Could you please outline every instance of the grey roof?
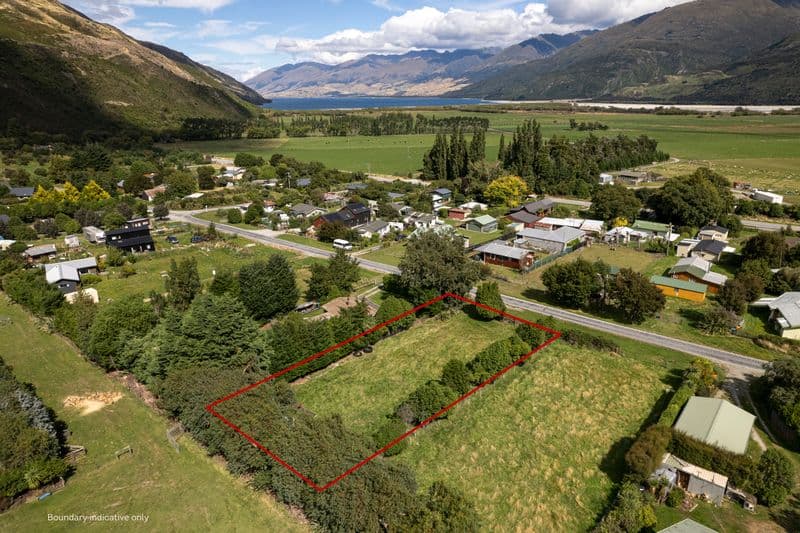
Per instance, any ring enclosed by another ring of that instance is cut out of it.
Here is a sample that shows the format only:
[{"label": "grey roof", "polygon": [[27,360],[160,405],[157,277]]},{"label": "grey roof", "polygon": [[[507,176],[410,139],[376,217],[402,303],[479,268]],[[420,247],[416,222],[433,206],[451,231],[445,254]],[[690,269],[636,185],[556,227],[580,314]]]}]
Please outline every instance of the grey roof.
[{"label": "grey roof", "polygon": [[80,281],[80,276],[77,269],[72,266],[61,264],[56,264],[54,265],[49,265],[45,270],[45,275],[47,283],[51,284],[66,280],[78,282]]},{"label": "grey roof", "polygon": [[497,241],[492,241],[477,248],[477,251],[483,253],[487,253],[498,256],[511,258],[519,260],[532,252],[526,249],[509,246]]},{"label": "grey roof", "polygon": [[433,191],[433,192],[440,195],[441,196],[448,196],[452,194],[452,191],[446,188],[438,188]]},{"label": "grey roof", "polygon": [[523,210],[529,212],[527,213],[536,214],[544,210],[550,209],[556,205],[555,201],[546,197],[545,199],[533,202],[530,202],[525,204],[516,210],[517,211]]},{"label": "grey roof", "polygon": [[535,228],[525,228],[518,233],[518,236],[525,238],[555,242],[565,244],[585,236],[584,232],[578,229],[565,226],[551,231]]},{"label": "grey roof", "polygon": [[44,245],[34,246],[29,248],[22,253],[29,257],[35,257],[45,255],[54,254],[57,252],[55,244],[48,244]]},{"label": "grey roof", "polygon": [[717,531],[707,527],[689,518],[685,518],[685,519],[668,527],[658,531],[657,533],[717,533]]},{"label": "grey roof", "polygon": [[778,310],[790,328],[800,327],[800,292],[787,292],[767,303],[770,310]]},{"label": "grey roof", "polygon": [[389,225],[388,222],[378,219],[374,220],[374,221],[364,224],[358,228],[358,232],[366,232],[375,233],[383,229]]},{"label": "grey roof", "polygon": [[524,210],[520,210],[518,211],[512,212],[506,215],[509,218],[515,221],[521,222],[525,224],[533,223],[539,220],[541,217],[537,215],[528,212]]},{"label": "grey roof", "polygon": [[307,216],[311,214],[316,211],[325,211],[310,204],[301,203],[293,206],[290,210],[292,212],[300,215]]},{"label": "grey roof", "polygon": [[725,284],[728,280],[727,276],[719,273],[713,272],[708,272],[701,278],[706,282],[715,285],[721,286]]},{"label": "grey roof", "polygon": [[481,226],[485,226],[497,222],[495,218],[489,215],[482,215],[475,218],[470,222],[476,223]]},{"label": "grey roof", "polygon": [[363,190],[367,188],[369,186],[365,183],[361,182],[351,182],[353,183],[349,183],[345,184],[345,188],[348,190]]},{"label": "grey roof", "polygon": [[687,257],[679,259],[677,263],[669,271],[670,274],[682,272],[692,272],[693,269],[698,269],[705,273],[709,271],[711,267],[711,263],[700,257],[694,256],[692,257]]},{"label": "grey roof", "polygon": [[393,200],[396,199],[402,198],[406,195],[405,194],[396,192],[388,192],[387,194],[388,198]]},{"label": "grey roof", "polygon": [[703,252],[710,253],[715,255],[719,255],[723,252],[727,245],[727,244],[721,241],[715,240],[703,240],[696,245],[692,250],[692,252]]},{"label": "grey roof", "polygon": [[728,229],[724,227],[716,225],[708,225],[701,228],[699,232],[709,231],[713,231],[721,233],[728,233]]},{"label": "grey roof", "polygon": [[0,223],[2,223],[6,224],[10,221],[10,217],[8,215],[4,214],[0,214]]},{"label": "grey roof", "polygon": [[29,197],[33,196],[35,190],[34,187],[10,187],[9,190],[9,194],[16,197],[22,198]]},{"label": "grey roof", "polygon": [[71,267],[76,269],[80,269],[97,268],[97,261],[95,257],[91,256],[89,257],[61,262],[57,263],[51,263],[45,266],[45,270],[48,270],[57,266],[66,266]]},{"label": "grey roof", "polygon": [[296,186],[301,187],[305,187],[310,185],[311,183],[311,179],[309,178],[300,178],[296,180]]},{"label": "grey roof", "polygon": [[694,396],[689,399],[675,425],[675,429],[703,442],[735,453],[742,454],[746,452],[755,416],[723,399]]}]

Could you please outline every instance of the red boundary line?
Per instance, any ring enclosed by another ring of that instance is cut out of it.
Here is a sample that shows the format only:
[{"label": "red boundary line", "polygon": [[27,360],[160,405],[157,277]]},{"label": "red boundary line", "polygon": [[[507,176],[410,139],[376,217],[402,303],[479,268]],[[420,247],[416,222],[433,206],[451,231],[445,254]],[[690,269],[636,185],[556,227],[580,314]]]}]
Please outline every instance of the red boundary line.
[{"label": "red boundary line", "polygon": [[[323,492],[417,431],[424,427],[461,402],[496,380],[512,368],[526,361],[539,351],[557,340],[561,336],[560,332],[477,302],[453,293],[445,293],[352,337],[291,365],[280,371],[214,401],[206,405],[205,409],[210,413],[291,472],[319,493]],[[547,332],[552,335],[549,339],[522,356],[419,424],[393,440],[386,445],[324,485],[320,485],[300,472],[254,438],[213,409],[220,404],[262,385],[360,338],[449,297],[488,310],[515,321],[520,322]]]}]

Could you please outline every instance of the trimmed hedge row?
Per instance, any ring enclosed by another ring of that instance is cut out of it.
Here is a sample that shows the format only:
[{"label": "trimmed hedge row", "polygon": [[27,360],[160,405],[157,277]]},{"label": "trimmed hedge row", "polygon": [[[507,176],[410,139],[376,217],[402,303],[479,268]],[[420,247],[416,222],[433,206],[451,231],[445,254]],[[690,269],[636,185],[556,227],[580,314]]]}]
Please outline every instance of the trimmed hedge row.
[{"label": "trimmed hedge row", "polygon": [[675,422],[683,407],[696,392],[697,388],[696,384],[689,380],[685,380],[672,396],[669,403],[660,416],[657,424],[661,426],[671,427]]},{"label": "trimmed hedge row", "polygon": [[567,343],[574,346],[591,349],[608,351],[614,353],[621,353],[621,347],[614,342],[606,338],[581,331],[573,329],[567,329],[562,331],[561,339]]}]

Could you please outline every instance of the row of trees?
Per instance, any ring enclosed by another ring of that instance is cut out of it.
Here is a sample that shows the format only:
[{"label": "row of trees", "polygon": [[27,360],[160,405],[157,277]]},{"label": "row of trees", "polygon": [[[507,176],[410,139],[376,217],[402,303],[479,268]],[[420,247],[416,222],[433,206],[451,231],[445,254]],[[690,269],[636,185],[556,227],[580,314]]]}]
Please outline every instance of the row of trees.
[{"label": "row of trees", "polygon": [[437,133],[432,149],[424,155],[422,174],[425,179],[443,181],[453,181],[465,177],[468,173],[472,165],[485,159],[485,131],[480,129],[474,132],[471,140],[468,145],[462,129],[456,129],[451,134],[448,143],[447,134]]},{"label": "row of trees", "polygon": [[308,114],[293,116],[287,125],[282,117],[279,122],[289,137],[304,137],[313,134],[327,136],[349,136],[353,135],[376,136],[443,133],[461,129],[467,132],[485,132],[489,125],[488,119],[466,116],[444,117],[427,117],[421,114],[414,115],[410,113],[396,112],[388,112],[376,116],[350,113],[339,113],[316,115]]},{"label": "row of trees", "polygon": [[56,420],[52,410],[45,406],[32,387],[17,380],[14,376],[11,368],[0,357],[0,503],[7,498],[11,498],[30,489],[35,489],[67,475],[69,467],[62,457],[62,444],[60,436],[63,424]]}]

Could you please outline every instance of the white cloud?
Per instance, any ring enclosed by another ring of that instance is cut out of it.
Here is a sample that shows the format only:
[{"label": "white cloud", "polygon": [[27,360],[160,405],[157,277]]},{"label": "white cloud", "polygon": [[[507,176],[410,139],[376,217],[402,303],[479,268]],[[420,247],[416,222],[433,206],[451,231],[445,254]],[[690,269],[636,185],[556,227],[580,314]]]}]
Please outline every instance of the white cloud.
[{"label": "white cloud", "polygon": [[596,27],[604,27],[632,19],[647,13],[655,12],[667,7],[685,3],[691,0],[549,0],[548,13],[552,15],[555,21],[562,23],[575,23],[592,25]]},{"label": "white cloud", "polygon": [[308,59],[328,63],[336,63],[357,58],[370,53],[402,53],[416,49],[429,49],[482,48],[509,45],[546,32],[570,32],[584,25],[558,24],[548,12],[545,4],[529,3],[519,12],[512,9],[470,10],[452,8],[445,11],[430,7],[423,7],[390,17],[376,31],[366,31],[355,29],[346,29],[315,39],[282,37],[276,45],[276,50],[288,53],[299,59]]},{"label": "white cloud", "polygon": [[388,0],[371,0],[372,5],[384,9],[388,11],[393,11],[398,12],[403,9],[395,5]]},{"label": "white cloud", "polygon": [[[210,12],[235,2],[237,0],[116,0],[119,3],[136,6],[149,7],[183,8],[189,9],[201,9],[199,10]],[[102,2],[105,0],[93,0],[98,2]]]},{"label": "white cloud", "polygon": [[135,13],[133,9],[124,5],[117,1],[93,0],[65,0],[64,3],[78,10],[93,19],[96,20],[118,26],[135,19]]},{"label": "white cloud", "polygon": [[153,27],[146,24],[142,26],[126,26],[122,28],[124,32],[138,40],[158,43],[163,44],[173,38],[181,34],[181,32],[175,28],[167,28],[158,26]]}]

